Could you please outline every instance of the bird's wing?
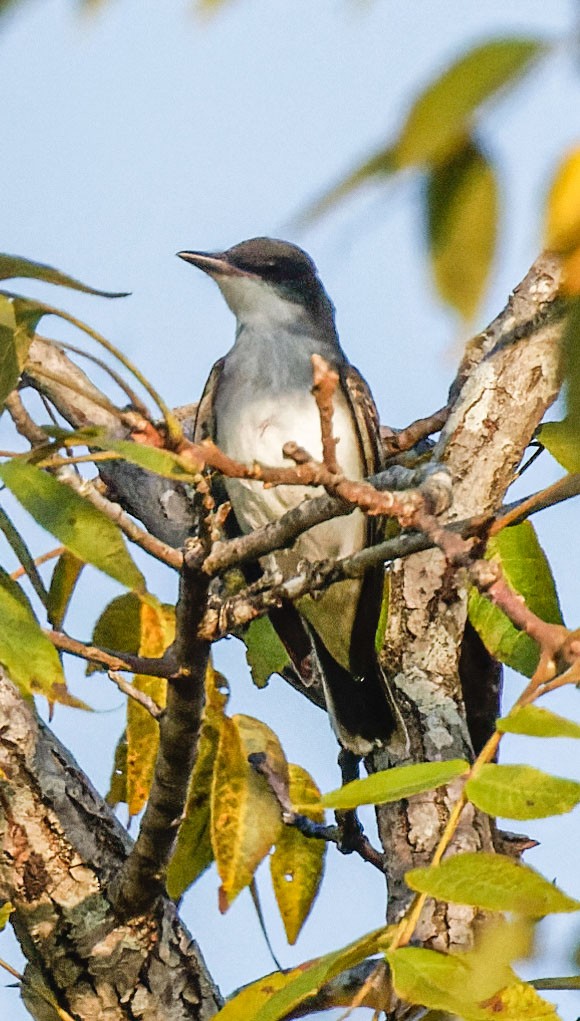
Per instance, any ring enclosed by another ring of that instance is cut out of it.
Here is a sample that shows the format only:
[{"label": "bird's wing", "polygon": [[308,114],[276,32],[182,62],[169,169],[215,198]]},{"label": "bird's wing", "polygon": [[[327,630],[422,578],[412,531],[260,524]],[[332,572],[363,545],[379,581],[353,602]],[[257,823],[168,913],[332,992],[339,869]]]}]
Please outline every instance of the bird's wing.
[{"label": "bird's wing", "polygon": [[193,430],[193,441],[198,443],[205,439],[215,439],[214,399],[221,375],[225,358],[221,358],[212,367],[197,408]]},{"label": "bird's wing", "polygon": [[348,400],[357,428],[359,442],[363,458],[365,475],[369,475],[380,471],[383,463],[383,458],[379,418],[375,403],[368,385],[357,369],[348,363],[342,370],[342,379],[343,389]]}]

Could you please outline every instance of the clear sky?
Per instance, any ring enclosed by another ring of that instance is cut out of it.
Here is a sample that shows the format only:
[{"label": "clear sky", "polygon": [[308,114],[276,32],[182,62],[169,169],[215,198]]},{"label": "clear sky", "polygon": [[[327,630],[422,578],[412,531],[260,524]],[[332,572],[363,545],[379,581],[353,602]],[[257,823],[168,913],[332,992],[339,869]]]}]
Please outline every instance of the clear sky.
[{"label": "clear sky", "polygon": [[[83,317],[126,351],[174,406],[197,399],[211,364],[231,344],[233,321],[211,282],[173,257],[178,249],[224,247],[257,234],[285,236],[310,250],[336,307],[343,346],[371,384],[384,422],[401,426],[443,404],[457,355],[457,322],[437,303],[422,255],[419,181],[411,178],[365,191],[315,228],[298,230],[288,224],[305,204],[395,131],[414,93],[462,49],[493,34],[534,33],[562,41],[561,52],[486,117],[480,134],[501,172],[503,221],[500,257],[480,324],[497,312],[538,251],[541,232],[539,209],[555,164],[579,135],[580,77],[565,42],[577,28],[573,0],[414,0],[232,0],[212,19],[197,18],[186,0],[110,0],[89,16],[70,0],[30,0],[0,24],[0,80],[4,111],[0,168],[3,250],[50,263],[96,286],[133,293],[118,303],[50,290],[50,300]],[[383,898],[381,879],[368,867],[329,852],[327,881],[296,948],[286,947],[263,870],[259,881],[273,943],[284,966],[337,947],[381,922]],[[230,641],[217,651],[218,663],[233,685],[232,708],[265,718],[280,735],[289,759],[308,767],[324,790],[336,786],[335,743],[316,711],[274,679],[266,692],[255,692],[245,674],[238,643]],[[272,968],[248,895],[243,893],[225,918],[217,914],[217,878],[212,868],[188,897],[182,912],[224,993]],[[107,786],[113,746],[124,724],[120,698],[99,674],[86,681],[78,664],[71,665],[74,690],[103,711],[88,719],[59,708],[54,727],[103,791]],[[578,627],[579,564],[576,507],[548,511],[538,528],[554,564],[565,614]],[[524,828],[543,844],[526,859],[578,897],[578,813]],[[544,928],[544,956],[530,967],[533,974],[567,974],[573,969],[561,950],[580,926],[574,916]],[[533,745],[536,765],[580,778],[573,743],[544,741]],[[69,623],[72,633],[87,638],[90,622],[86,612],[115,593],[113,586],[92,576]],[[28,1016],[0,974],[0,1016],[17,1020]],[[525,485],[531,490],[560,474],[547,456]],[[578,694],[566,692],[552,702],[553,709],[579,716]],[[0,955],[18,966],[21,960],[10,935],[2,935]],[[572,1021],[580,1011],[572,996],[557,995],[563,1018]],[[163,598],[174,599],[174,582],[158,571],[157,591]],[[505,761],[533,753],[515,740],[506,746]],[[35,532],[35,550],[49,549],[50,539]],[[507,683],[512,701],[520,682]],[[71,335],[51,322],[54,335]],[[31,283],[26,292],[48,294]]]}]

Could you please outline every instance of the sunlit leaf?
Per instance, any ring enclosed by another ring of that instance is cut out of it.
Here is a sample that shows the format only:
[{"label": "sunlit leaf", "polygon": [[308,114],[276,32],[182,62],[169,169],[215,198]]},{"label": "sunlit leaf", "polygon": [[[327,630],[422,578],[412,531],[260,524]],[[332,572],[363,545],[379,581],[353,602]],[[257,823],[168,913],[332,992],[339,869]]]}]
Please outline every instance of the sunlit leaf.
[{"label": "sunlit leaf", "polygon": [[178,455],[171,451],[128,440],[120,440],[109,436],[105,430],[97,427],[89,427],[75,432],[67,432],[56,429],[47,429],[48,432],[58,438],[62,437],[64,444],[68,446],[86,446],[119,454],[123,460],[163,477],[180,481],[195,481],[197,476],[192,466],[186,467]]},{"label": "sunlit leaf", "polygon": [[476,775],[466,783],[467,797],[479,808],[490,815],[522,820],[562,814],[571,811],[580,801],[580,783],[548,774],[529,766],[489,764],[483,765]]},{"label": "sunlit leaf", "polygon": [[86,562],[90,563],[128,588],[143,591],[145,587],[144,578],[129,555],[120,531],[116,525],[74,491],[51,475],[31,464],[18,459],[14,459],[0,466],[0,477],[24,507],[40,525],[52,534],[72,553]]},{"label": "sunlit leaf", "polygon": [[254,619],[243,634],[243,640],[246,647],[246,658],[251,671],[252,678],[257,687],[264,687],[272,674],[280,673],[291,663],[285,648],[267,617]]},{"label": "sunlit leaf", "polygon": [[10,677],[24,695],[42,694],[51,702],[58,702],[81,708],[88,708],[81,701],[74,698],[67,690],[61,663],[57,651],[43,632],[21,587],[0,568],[0,664],[5,667]]},{"label": "sunlit leaf", "polygon": [[[488,544],[487,557],[497,560],[501,564],[504,575],[510,587],[522,596],[530,610],[547,622],[561,624],[562,620],[554,581],[549,564],[541,547],[531,522],[526,521],[513,527],[503,529]],[[526,634],[517,630],[502,611],[474,589],[469,594],[469,618],[491,655],[527,676],[531,676],[536,668],[539,657],[538,645]]]},{"label": "sunlit leaf", "polygon": [[529,867],[516,862],[504,855],[480,852],[458,854],[446,860],[439,866],[412,870],[404,876],[410,888],[441,900],[467,904],[491,911],[507,911],[535,918],[539,918],[551,913],[570,912],[580,910],[580,902],[568,896],[538,873]]},{"label": "sunlit leaf", "polygon": [[508,716],[499,719],[496,725],[499,732],[522,734],[530,736],[551,738],[555,737],[580,738],[580,724],[556,714],[549,710],[533,705],[529,705],[512,709]]},{"label": "sunlit leaf", "polygon": [[282,824],[279,806],[265,779],[257,774],[248,761],[249,754],[264,753],[275,772],[287,772],[287,765],[276,735],[265,724],[246,716],[238,715],[231,719],[224,717],[215,767],[211,800],[212,846],[221,882],[220,905],[225,911],[241,890],[249,884],[257,867],[279,837]]},{"label": "sunlit leaf", "polygon": [[58,559],[52,575],[48,594],[47,611],[48,618],[52,626],[57,630],[61,629],[74,590],[85,563],[67,550]]},{"label": "sunlit leaf", "polygon": [[0,908],[0,932],[4,929],[9,920],[10,916],[14,910],[14,906],[9,901],[5,901]]},{"label": "sunlit leaf", "polygon": [[30,278],[88,293],[109,298],[123,297],[127,296],[127,292],[108,292],[90,287],[50,266],[19,257],[0,253],[0,280],[23,278]]},{"label": "sunlit leaf", "polygon": [[[284,826],[277,841],[276,846],[270,858],[270,868],[275,895],[289,944],[294,944],[310,911],[322,880],[326,847],[326,841],[305,837],[296,827]],[[291,802],[302,805],[302,812],[316,822],[324,822],[324,813],[320,806],[320,792],[310,775],[301,766],[289,764],[289,790]]]},{"label": "sunlit leaf", "polygon": [[577,148],[568,153],[556,172],[548,198],[546,214],[545,237],[546,247],[552,250],[567,253],[580,246],[580,149]]},{"label": "sunlit leaf", "polygon": [[314,994],[326,983],[346,969],[354,967],[378,951],[380,939],[386,930],[377,929],[345,947],[287,972],[275,972],[246,987],[228,1002],[215,1017],[215,1021],[279,1021],[295,1010],[305,999]]},{"label": "sunlit leaf", "polygon": [[461,146],[474,118],[482,104],[507,85],[519,79],[536,59],[547,51],[546,45],[537,39],[512,37],[492,40],[474,47],[456,61],[421,94],[412,107],[395,147],[395,156],[398,166],[431,164],[446,159]]},{"label": "sunlit leaf", "polygon": [[206,676],[206,702],[203,717],[197,757],[190,781],[184,816],[179,831],[176,847],[169,865],[166,884],[169,895],[176,900],[203,873],[213,860],[213,851],[211,843],[211,788],[222,726],[227,695],[222,691],[223,679],[209,664]]},{"label": "sunlit leaf", "polygon": [[[127,702],[127,724],[126,729],[127,751],[127,802],[130,816],[138,814],[148,798],[159,742],[159,724],[146,709],[130,697]],[[175,615],[173,607],[142,601],[140,607],[140,631],[139,656],[160,658],[175,638]],[[159,707],[164,708],[166,701],[167,681],[163,678],[136,674],[132,683],[136,689],[148,695]]]},{"label": "sunlit leaf", "polygon": [[451,760],[440,762],[417,763],[412,765],[401,766],[375,773],[363,779],[353,781],[336,790],[324,795],[320,803],[326,808],[349,809],[365,804],[381,804],[400,800],[425,791],[433,790],[452,781],[468,770],[469,764],[463,760]]},{"label": "sunlit leaf", "polygon": [[496,245],[498,214],[498,188],[494,170],[486,157],[474,143],[469,141],[446,161],[436,165],[428,174],[426,199],[427,209],[427,234],[432,269],[439,294],[466,319],[472,318],[482,299],[488,280]]}]

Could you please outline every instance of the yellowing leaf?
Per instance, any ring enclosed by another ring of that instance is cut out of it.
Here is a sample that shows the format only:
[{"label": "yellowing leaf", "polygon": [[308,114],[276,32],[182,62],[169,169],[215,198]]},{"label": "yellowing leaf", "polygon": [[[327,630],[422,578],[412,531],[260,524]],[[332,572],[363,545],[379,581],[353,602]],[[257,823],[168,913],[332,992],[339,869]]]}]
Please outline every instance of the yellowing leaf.
[{"label": "yellowing leaf", "polygon": [[539,919],[547,914],[580,910],[580,903],[564,893],[531,868],[518,863],[504,855],[479,852],[458,854],[446,860],[440,866],[410,870],[404,878],[412,890],[425,893],[437,899],[470,905],[493,911],[507,911]]},{"label": "yellowing leaf", "polygon": [[279,807],[265,779],[257,774],[248,761],[249,754],[264,753],[275,770],[288,769],[276,735],[264,724],[247,716],[239,715],[231,719],[224,717],[214,773],[211,804],[212,846],[222,885],[220,904],[225,911],[241,890],[249,884],[257,867],[279,837],[282,824]]},{"label": "yellowing leaf", "polygon": [[176,847],[169,865],[166,884],[169,895],[176,900],[203,873],[213,860],[213,852],[211,842],[211,816],[210,807],[212,783],[227,697],[222,690],[223,678],[209,665],[206,676],[206,702],[200,736],[197,758],[190,782],[184,817],[180,827]]},{"label": "yellowing leaf", "polygon": [[432,269],[439,294],[467,320],[473,317],[484,294],[496,246],[498,211],[498,190],[494,170],[485,156],[473,142],[469,141],[446,161],[437,164],[429,173],[427,188],[427,234]]},{"label": "yellowing leaf", "polygon": [[[294,944],[310,911],[322,880],[326,847],[326,841],[305,837],[296,827],[284,826],[277,841],[275,849],[270,858],[270,868],[275,895],[289,944]],[[310,775],[301,766],[289,764],[289,792],[291,801],[302,806],[303,813],[316,822],[324,822],[324,813],[320,806],[320,792]],[[311,801],[312,807],[307,807]]]},{"label": "yellowing leaf", "polygon": [[114,808],[121,802],[127,803],[127,745],[126,734],[123,733],[117,744],[115,751],[113,767],[109,784],[109,789],[105,798],[107,804]]},{"label": "yellowing leaf", "polygon": [[454,63],[420,95],[413,105],[395,147],[395,155],[398,166],[432,164],[445,159],[463,144],[464,137],[469,132],[474,116],[482,104],[509,83],[517,80],[546,49],[544,44],[535,39],[514,37],[488,41],[471,49]]},{"label": "yellowing leaf", "polygon": [[0,466],[0,477],[19,501],[38,523],[57,538],[72,553],[84,561],[92,564],[128,588],[143,591],[145,587],[144,578],[129,555],[118,527],[75,492],[52,476],[31,464],[14,458]]},{"label": "yellowing leaf", "polygon": [[[144,707],[130,697],[127,702],[127,802],[130,816],[138,814],[148,798],[159,742],[159,724]],[[175,634],[175,618],[173,608],[142,601],[140,605],[140,636],[139,655],[155,658],[162,656],[167,647],[173,642]],[[133,681],[134,688],[150,696],[161,708],[165,707],[167,683],[164,678],[136,675]]]},{"label": "yellowing leaf", "polygon": [[549,194],[546,213],[545,238],[546,247],[561,252],[568,253],[580,246],[580,147],[569,152],[556,172]]},{"label": "yellowing leaf", "polygon": [[580,725],[547,709],[533,705],[529,705],[512,709],[508,716],[499,719],[496,725],[499,732],[522,734],[530,736],[552,738],[556,737],[575,738],[580,738]]},{"label": "yellowing leaf", "polygon": [[[136,593],[130,592],[115,598],[106,607],[98,619],[93,630],[92,640],[94,645],[132,655],[138,655],[141,641],[141,599]],[[86,671],[88,675],[104,668],[94,664],[88,664]]]},{"label": "yellowing leaf", "polygon": [[[524,598],[529,609],[548,622],[560,624],[562,620],[554,581],[549,564],[540,545],[533,527],[529,520],[513,527],[504,529],[489,542],[486,556],[499,561],[508,584]],[[517,630],[501,610],[472,588],[469,597],[468,609],[470,621],[493,656],[527,676],[531,676],[536,668],[539,657],[538,645],[523,632]]]},{"label": "yellowing leaf", "polygon": [[261,979],[245,988],[225,1004],[215,1017],[215,1021],[279,1021],[295,1010],[302,1002],[315,993],[326,983],[346,969],[354,967],[379,950],[380,938],[386,930],[379,929],[364,936],[343,948],[284,973],[276,972]]},{"label": "yellowing leaf", "polygon": [[481,810],[491,815],[523,820],[561,814],[571,811],[580,801],[580,783],[547,774],[530,766],[485,764],[474,777],[467,781],[466,790],[468,798]]},{"label": "yellowing leaf", "polygon": [[431,790],[448,783],[468,770],[469,764],[463,760],[451,760],[442,762],[419,763],[406,766],[401,766],[379,772],[360,780],[353,781],[336,790],[324,795],[320,803],[326,808],[351,809],[364,804],[381,804],[400,800],[425,791]]},{"label": "yellowing leaf", "polygon": [[580,471],[580,297],[575,297],[567,302],[568,313],[562,343],[562,367],[564,379],[564,391],[566,415],[563,421],[554,423],[545,423],[539,431],[539,440],[568,471],[575,472]]},{"label": "yellowing leaf", "polygon": [[270,676],[281,671],[291,663],[287,652],[267,617],[254,619],[244,633],[243,638],[246,649],[246,658],[251,671],[253,682],[260,688],[266,685]]},{"label": "yellowing leaf", "polygon": [[59,557],[52,575],[48,594],[47,611],[48,618],[52,626],[57,630],[61,629],[74,589],[84,566],[84,562],[66,550],[63,554]]},{"label": "yellowing leaf", "polygon": [[68,432],[58,429],[48,429],[47,432],[59,439],[68,447],[79,446],[87,446],[119,454],[123,460],[163,477],[180,481],[196,481],[197,476],[190,465],[186,465],[183,459],[171,451],[128,440],[122,440],[108,436],[104,429],[90,427],[74,432]]},{"label": "yellowing leaf", "polygon": [[420,1004],[433,1009],[461,1015],[465,1004],[465,997],[460,995],[461,989],[465,990],[470,978],[469,967],[460,954],[453,956],[418,947],[402,947],[385,955],[391,971],[395,990],[401,998],[411,1003]]},{"label": "yellowing leaf", "polygon": [[14,906],[12,905],[10,901],[5,901],[0,908],[0,932],[4,929],[9,920],[10,916],[14,910]]},{"label": "yellowing leaf", "polygon": [[22,589],[0,568],[0,662],[23,695],[43,694],[50,702],[59,702],[80,708],[87,708],[83,703],[73,697],[67,690],[60,660],[56,650],[42,630]]},{"label": "yellowing leaf", "polygon": [[490,1021],[500,1018],[504,1021],[560,1021],[555,1006],[541,997],[532,986],[523,982],[516,982],[504,989],[493,998],[488,1007]]}]

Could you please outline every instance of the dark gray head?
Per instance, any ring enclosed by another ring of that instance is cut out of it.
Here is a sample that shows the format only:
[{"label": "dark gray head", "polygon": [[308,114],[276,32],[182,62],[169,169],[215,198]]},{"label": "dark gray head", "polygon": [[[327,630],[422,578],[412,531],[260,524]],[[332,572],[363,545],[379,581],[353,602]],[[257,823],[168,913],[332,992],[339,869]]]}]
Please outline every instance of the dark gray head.
[{"label": "dark gray head", "polygon": [[273,321],[293,317],[302,309],[319,325],[330,325],[334,328],[334,309],[318,276],[315,264],[305,251],[293,244],[280,240],[261,237],[244,241],[221,253],[192,252],[188,251],[179,252],[178,256],[209,274],[217,283],[228,304],[238,319],[242,321],[266,317]]}]

